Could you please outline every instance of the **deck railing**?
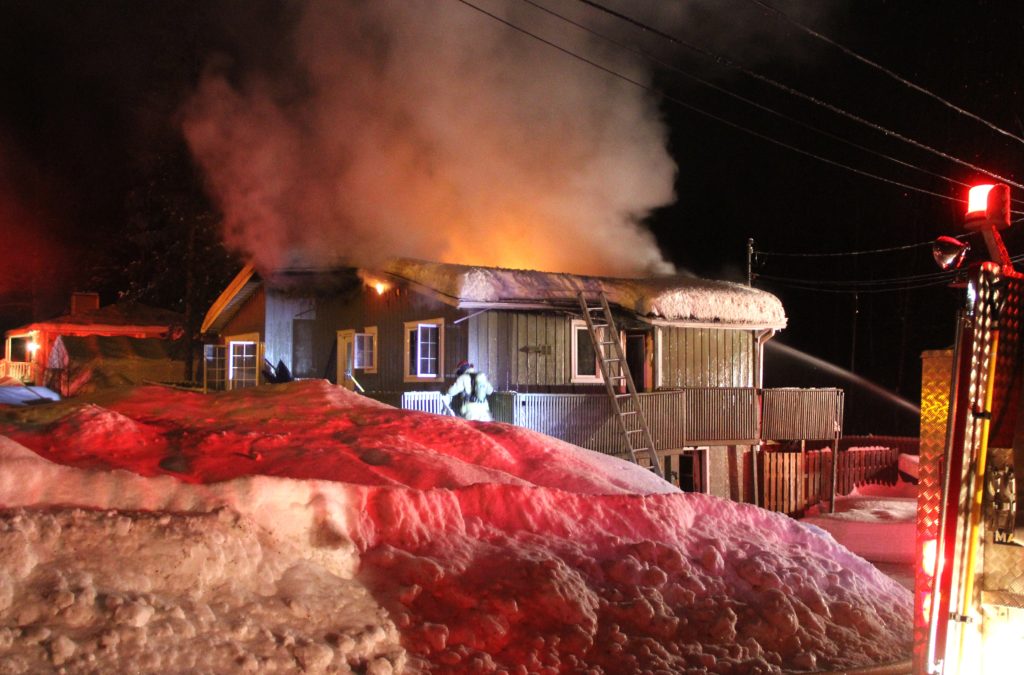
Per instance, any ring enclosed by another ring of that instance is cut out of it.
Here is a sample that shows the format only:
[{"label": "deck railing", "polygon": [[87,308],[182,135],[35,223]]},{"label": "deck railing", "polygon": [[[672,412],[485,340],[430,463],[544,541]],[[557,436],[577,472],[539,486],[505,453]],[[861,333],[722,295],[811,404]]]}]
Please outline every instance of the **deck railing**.
[{"label": "deck railing", "polygon": [[11,361],[4,359],[0,359],[0,376],[13,378],[25,382],[32,382],[34,373],[32,362],[23,362]]},{"label": "deck railing", "polygon": [[[786,390],[785,398],[766,396],[771,390],[762,390],[762,397],[755,388],[691,388],[638,394],[658,451],[710,445],[739,445],[756,444],[764,440],[784,440],[759,433],[759,417],[769,416],[788,432],[803,430],[811,434],[807,439],[819,438],[818,433],[828,432],[827,438],[833,438],[842,419],[842,390]],[[499,392],[490,397],[492,413],[496,420],[532,429],[589,449],[616,455],[625,453],[625,445],[608,398],[602,394],[550,394]],[[407,392],[401,396],[401,408],[444,414],[439,392]],[[788,420],[788,415],[798,415],[798,419]]]}]

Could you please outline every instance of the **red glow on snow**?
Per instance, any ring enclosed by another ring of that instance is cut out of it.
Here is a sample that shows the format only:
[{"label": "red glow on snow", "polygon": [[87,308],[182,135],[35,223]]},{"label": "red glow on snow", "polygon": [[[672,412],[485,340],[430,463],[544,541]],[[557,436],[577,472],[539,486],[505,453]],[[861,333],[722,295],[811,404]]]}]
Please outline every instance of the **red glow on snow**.
[{"label": "red glow on snow", "polygon": [[988,206],[988,199],[989,195],[996,186],[989,184],[985,185],[980,185],[970,188],[968,195],[968,203],[967,214],[986,213]]},{"label": "red glow on snow", "polygon": [[[109,390],[82,401],[32,409],[25,418],[0,417],[0,458],[35,467],[31,481],[0,470],[5,503],[38,504],[48,499],[89,508],[210,513],[212,507],[228,506],[216,532],[241,533],[250,526],[269,529],[266,544],[210,546],[217,573],[195,564],[197,592],[217,593],[235,562],[282,550],[306,560],[338,548],[334,563],[353,567],[380,608],[378,648],[391,648],[432,672],[688,672],[835,671],[895,660],[910,651],[911,594],[843,547],[782,515],[705,495],[680,493],[641,468],[527,430],[499,423],[478,423],[389,407],[323,381],[299,381],[208,395],[155,386]],[[272,585],[258,568],[239,570],[239,586],[276,594],[290,622],[304,624],[319,615],[314,604],[287,604],[307,575]],[[174,574],[175,592],[192,593],[181,580],[189,571],[158,564],[129,562],[130,583]],[[368,648],[354,640],[330,639],[324,654]],[[222,609],[208,630],[231,624],[245,603]],[[161,546],[176,516],[170,516],[150,538]],[[118,537],[120,550],[145,551],[144,541]],[[129,533],[140,532],[140,516],[126,515]],[[50,462],[34,461],[31,450]],[[95,615],[94,626],[109,618]]]}]

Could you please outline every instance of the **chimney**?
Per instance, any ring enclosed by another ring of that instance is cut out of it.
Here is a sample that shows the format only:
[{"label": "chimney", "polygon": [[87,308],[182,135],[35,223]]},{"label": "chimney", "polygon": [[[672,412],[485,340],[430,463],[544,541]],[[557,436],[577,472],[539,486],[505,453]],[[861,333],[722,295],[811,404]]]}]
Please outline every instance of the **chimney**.
[{"label": "chimney", "polygon": [[73,292],[71,299],[71,314],[73,315],[97,309],[99,308],[99,294],[95,292]]}]

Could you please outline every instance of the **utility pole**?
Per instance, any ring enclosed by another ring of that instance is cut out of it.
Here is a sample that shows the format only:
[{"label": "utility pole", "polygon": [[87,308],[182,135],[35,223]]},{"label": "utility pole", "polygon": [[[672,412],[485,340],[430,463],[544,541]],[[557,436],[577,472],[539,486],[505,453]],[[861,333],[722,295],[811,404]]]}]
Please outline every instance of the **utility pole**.
[{"label": "utility pole", "polygon": [[752,267],[754,250],[754,238],[748,238],[747,247],[747,281],[748,287],[752,286],[753,275],[753,271]]}]

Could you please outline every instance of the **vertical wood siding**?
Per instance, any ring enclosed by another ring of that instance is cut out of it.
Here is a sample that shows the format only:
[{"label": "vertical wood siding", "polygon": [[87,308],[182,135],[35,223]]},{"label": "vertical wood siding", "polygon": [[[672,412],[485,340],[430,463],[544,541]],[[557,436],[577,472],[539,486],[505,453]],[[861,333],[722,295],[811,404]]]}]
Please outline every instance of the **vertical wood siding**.
[{"label": "vertical wood siding", "polygon": [[[563,312],[489,310],[475,313],[457,309],[404,288],[392,288],[382,295],[358,282],[328,292],[304,296],[268,291],[266,305],[267,356],[273,363],[283,359],[297,377],[323,377],[335,382],[337,369],[336,331],[348,329],[359,331],[374,325],[378,328],[377,373],[356,370],[355,377],[366,390],[389,391],[440,390],[445,382],[404,382],[405,345],[404,323],[441,317],[445,320],[443,375],[450,381],[457,363],[466,358],[487,374],[498,390],[541,391],[599,391],[600,385],[579,385],[571,381],[572,317]],[[751,331],[704,328],[662,327],[660,333],[662,359],[658,365],[662,388],[715,387],[751,387],[754,338]],[[309,321],[300,330],[296,332],[296,323]]]},{"label": "vertical wood siding", "polygon": [[572,384],[570,368],[571,332],[571,318],[564,314],[533,312],[516,312],[492,310],[473,316],[467,320],[470,360],[485,370],[497,388],[506,390],[533,387],[567,386]]},{"label": "vertical wood siding", "polygon": [[661,341],[660,386],[667,389],[694,387],[753,387],[752,365],[754,354],[754,337],[751,331],[705,328],[687,328],[663,326],[659,331]]},{"label": "vertical wood siding", "polygon": [[[372,326],[378,327],[377,374],[356,369],[355,377],[366,390],[391,391],[441,390],[447,382],[404,382],[405,354],[404,322],[441,318],[445,319],[443,376],[450,383],[457,363],[467,357],[466,323],[454,324],[466,313],[434,300],[402,289],[394,288],[381,295],[359,283],[337,292],[303,296],[272,292],[268,293],[266,316],[267,326],[268,357],[283,358],[297,377],[320,377],[335,382],[337,376],[336,331],[348,329],[359,331]],[[294,370],[293,355],[309,351],[308,363],[300,373]],[[300,337],[309,344],[297,346],[294,341]],[[296,332],[295,325],[301,325],[303,330]]]}]

